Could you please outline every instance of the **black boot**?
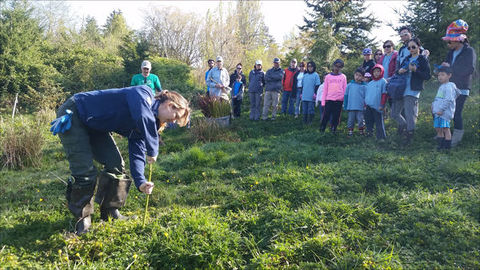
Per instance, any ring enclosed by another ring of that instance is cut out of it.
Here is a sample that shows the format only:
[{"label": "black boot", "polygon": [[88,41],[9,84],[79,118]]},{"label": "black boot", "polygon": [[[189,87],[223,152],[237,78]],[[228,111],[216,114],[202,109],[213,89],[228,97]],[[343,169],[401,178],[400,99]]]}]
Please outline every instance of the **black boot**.
[{"label": "black boot", "polygon": [[95,201],[100,204],[101,219],[106,221],[110,218],[115,219],[119,219],[123,220],[128,219],[128,217],[121,215],[118,209],[119,209],[125,205],[126,200],[130,186],[132,182],[126,175],[120,177],[109,173],[103,172],[99,178],[99,187],[97,191],[97,195]]},{"label": "black boot", "polygon": [[96,177],[75,178],[71,177],[68,181],[66,197],[68,202],[68,207],[69,209],[77,219],[75,227],[75,231],[77,235],[81,235],[87,232],[91,225],[91,215],[94,211],[93,202],[93,196],[96,182],[91,179]]},{"label": "black boot", "polygon": [[444,149],[448,152],[450,151],[452,143],[452,142],[451,138],[450,140],[446,140],[446,138],[443,143],[443,149]]},{"label": "black boot", "polygon": [[308,124],[308,114],[303,114],[303,122],[304,124]]},{"label": "black boot", "polygon": [[436,149],[439,151],[442,149],[443,149],[444,145],[444,137],[438,137],[436,138],[438,145]]},{"label": "black boot", "polygon": [[406,133],[406,137],[405,144],[407,145],[411,143],[413,139],[414,133],[413,129],[412,131],[407,131]]}]

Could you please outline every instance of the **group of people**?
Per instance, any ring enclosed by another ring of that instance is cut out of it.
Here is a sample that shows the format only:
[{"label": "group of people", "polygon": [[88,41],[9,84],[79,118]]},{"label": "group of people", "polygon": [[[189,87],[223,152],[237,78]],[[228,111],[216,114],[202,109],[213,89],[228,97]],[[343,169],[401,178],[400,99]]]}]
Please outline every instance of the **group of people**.
[{"label": "group of people", "polygon": [[[69,178],[66,195],[69,209],[76,218],[75,231],[79,236],[89,231],[92,219],[94,195],[96,189],[95,201],[100,205],[100,218],[104,220],[126,218],[118,211],[125,203],[132,181],[139,191],[150,195],[155,185],[144,177],[145,165],[154,163],[157,159],[160,135],[166,124],[174,122],[180,126],[185,126],[190,118],[189,102],[179,93],[162,89],[158,76],[150,73],[152,67],[150,61],[143,61],[141,65],[142,73],[133,76],[130,87],[77,93],[60,106],[51,129],[54,135],[58,133],[69,163],[71,174]],[[383,43],[384,52],[377,51],[372,60],[372,50],[367,48],[363,52],[365,59],[364,64],[355,71],[354,80],[347,84],[346,76],[342,72],[345,63],[339,58],[332,63],[332,72],[326,75],[322,84],[313,61],[297,63],[297,59],[292,59],[288,68],[281,70],[279,58],[273,58],[273,67],[266,72],[262,71],[262,61],[258,60],[249,75],[250,120],[275,120],[279,100],[281,95],[281,113],[298,116],[302,113],[305,124],[311,124],[315,113],[315,105],[321,104],[321,132],[330,123],[332,133],[336,131],[343,108],[348,111],[347,127],[351,136],[356,122],[360,133],[372,134],[375,125],[377,139],[382,140],[386,137],[383,121],[386,103],[389,99],[387,84],[395,76],[405,75],[406,83],[400,98],[390,98],[392,118],[397,121],[399,133],[405,134],[409,141],[413,135],[418,111],[418,100],[425,80],[430,79],[430,68],[427,51],[422,48],[419,38],[413,38],[410,30],[405,27],[400,30],[403,45],[397,53],[391,40]],[[432,105],[432,112],[440,149],[449,148],[455,139],[459,142],[463,134],[462,109],[470,91],[476,58],[474,50],[469,46],[466,34],[468,27],[466,22],[458,20],[450,25],[443,40],[448,43],[449,51],[445,60],[438,69],[438,79],[442,83]],[[246,85],[246,78],[242,71],[242,63],[237,64],[235,72],[230,75],[224,67],[222,57],[217,57],[216,62],[208,60],[209,68],[205,76],[208,95],[228,99],[231,95],[234,115],[238,118]],[[127,138],[131,175],[133,180],[126,174],[124,161],[112,135],[113,131]],[[94,159],[104,167],[99,174],[94,164]],[[453,117],[454,123],[454,134],[450,135],[450,121]],[[263,112],[259,109],[263,95]],[[273,116],[268,117],[270,108]]]},{"label": "group of people", "polygon": [[[424,86],[424,82],[430,79],[432,73],[428,57],[430,52],[422,47],[420,38],[414,37],[409,27],[403,27],[398,31],[403,45],[396,52],[394,42],[390,40],[384,41],[382,48],[374,52],[369,48],[365,48],[362,52],[364,59],[362,66],[354,71],[354,80],[348,83],[346,77],[342,72],[345,63],[339,58],[332,63],[332,72],[325,75],[322,84],[313,61],[297,63],[297,59],[292,59],[288,68],[280,69],[280,58],[273,58],[273,67],[264,72],[261,60],[257,60],[253,69],[249,74],[248,92],[250,100],[250,120],[276,120],[278,102],[281,100],[281,113],[291,115],[297,118],[302,112],[304,124],[312,123],[315,113],[315,108],[320,102],[320,131],[324,132],[329,123],[331,132],[336,132],[340,119],[342,109],[348,112],[347,128],[349,137],[353,135],[356,122],[360,134],[373,135],[374,129],[377,140],[382,141],[386,138],[384,123],[388,107],[390,107],[390,116],[398,123],[398,134],[404,136],[407,144],[413,139],[418,113],[418,101]],[[439,149],[449,148],[459,143],[463,136],[463,128],[462,109],[470,91],[476,60],[476,55],[467,38],[468,24],[460,18],[448,26],[444,40],[450,50],[445,60],[436,70],[442,84],[432,106],[432,113],[439,143]],[[217,60],[217,67],[213,68],[214,60],[209,60],[210,69],[206,73],[207,92],[211,95],[226,94],[224,85],[230,85],[233,99],[232,103],[235,118],[240,115],[241,98],[246,85],[241,64],[237,64],[237,70],[228,78],[228,72],[223,66],[223,60],[220,56]],[[393,88],[394,81],[401,84],[401,89],[397,89],[395,95],[388,91]],[[454,122],[453,136],[448,132],[452,118]],[[234,94],[234,88],[242,95]],[[263,95],[263,110],[260,109]],[[439,102],[442,98],[450,101]],[[241,87],[231,87],[237,84]],[[271,117],[268,116],[271,107]],[[443,104],[439,110],[439,103]]]}]

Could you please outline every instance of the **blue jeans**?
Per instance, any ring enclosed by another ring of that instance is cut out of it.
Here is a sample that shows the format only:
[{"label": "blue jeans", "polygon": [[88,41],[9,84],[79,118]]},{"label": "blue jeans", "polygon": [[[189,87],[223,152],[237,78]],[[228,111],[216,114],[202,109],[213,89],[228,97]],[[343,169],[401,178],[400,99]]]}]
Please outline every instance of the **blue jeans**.
[{"label": "blue jeans", "polygon": [[376,110],[366,105],[366,109],[364,114],[366,125],[366,129],[368,134],[373,132],[373,127],[375,124],[376,128],[376,138],[378,139],[382,139],[386,138],[386,136],[383,117],[383,113],[379,112]]},{"label": "blue jeans", "polygon": [[287,104],[288,106],[288,114],[293,115],[294,113],[294,107],[295,97],[292,96],[292,92],[290,91],[283,91],[282,98],[282,102],[281,113],[286,114],[287,112]]},{"label": "blue jeans", "polygon": [[300,87],[298,87],[296,95],[295,108],[295,115],[299,115],[300,113],[300,108],[301,100],[302,88]]},{"label": "blue jeans", "polygon": [[307,114],[314,115],[315,113],[315,102],[313,101],[302,101],[302,112],[304,115]]}]

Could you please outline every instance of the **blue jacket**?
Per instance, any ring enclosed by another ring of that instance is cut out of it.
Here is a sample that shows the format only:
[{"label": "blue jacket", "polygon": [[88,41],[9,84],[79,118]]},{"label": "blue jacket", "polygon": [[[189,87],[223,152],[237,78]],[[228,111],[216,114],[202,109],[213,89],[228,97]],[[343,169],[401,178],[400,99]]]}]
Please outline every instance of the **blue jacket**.
[{"label": "blue jacket", "polygon": [[117,89],[99,90],[75,94],[74,98],[80,119],[88,128],[102,132],[114,132],[128,138],[128,143],[130,166],[131,173],[137,187],[146,181],[144,174],[145,162],[145,153],[149,156],[158,156],[158,128],[156,124],[156,118],[153,112],[152,108],[154,97],[150,88],[146,85]]},{"label": "blue jacket", "polygon": [[255,69],[250,71],[249,76],[249,82],[248,89],[249,93],[263,93],[263,89],[265,85],[265,72],[262,70],[257,70]]},{"label": "blue jacket", "polygon": [[363,111],[365,103],[364,101],[365,99],[366,83],[362,82],[363,83],[358,83],[353,80],[347,85],[347,86],[344,99],[344,108],[345,110],[354,111]]}]

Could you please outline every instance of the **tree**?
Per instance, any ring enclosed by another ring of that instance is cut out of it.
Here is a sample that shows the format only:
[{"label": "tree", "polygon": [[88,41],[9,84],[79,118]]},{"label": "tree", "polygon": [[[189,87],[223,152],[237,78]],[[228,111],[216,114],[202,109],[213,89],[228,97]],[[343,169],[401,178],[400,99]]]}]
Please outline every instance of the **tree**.
[{"label": "tree", "polygon": [[312,32],[311,38],[320,38],[327,34],[326,40],[328,44],[336,44],[339,48],[340,52],[344,55],[348,54],[349,57],[357,57],[361,54],[361,50],[373,43],[373,39],[368,38],[368,34],[374,26],[378,22],[372,14],[365,14],[366,7],[364,0],[352,1],[333,1],[311,0],[305,0],[307,7],[313,10],[307,13],[313,18],[304,17],[305,25],[301,26],[300,30],[308,33]]},{"label": "tree", "polygon": [[121,11],[113,10],[107,18],[105,25],[103,26],[104,46],[107,50],[115,54],[116,54],[124,39],[127,34],[128,36],[131,32],[126,23],[126,21]]},{"label": "tree", "polygon": [[[469,25],[468,35],[471,44],[478,52],[480,48],[480,36],[479,32],[480,22],[480,16],[478,16],[478,10],[480,10],[480,1],[465,1],[447,0],[443,1],[431,0],[409,0],[404,12],[396,11],[400,18],[401,23],[410,27],[415,36],[419,37],[424,47],[430,51],[429,59],[431,63],[439,64],[443,61],[447,51],[446,44],[440,39],[445,35],[448,25],[452,22],[458,19],[464,19]],[[399,30],[400,27],[393,27],[394,29]],[[480,57],[480,54],[476,56]]]},{"label": "tree", "polygon": [[177,8],[169,7],[168,8],[154,9],[147,16],[145,20],[146,29],[144,34],[152,52],[163,57],[176,59],[190,65],[200,61],[200,55],[201,33],[203,26],[202,20],[194,13],[186,13]]},{"label": "tree", "polygon": [[2,6],[0,17],[0,95],[4,99],[6,95],[18,93],[24,95],[32,91],[42,92],[50,87],[54,87],[55,83],[54,79],[58,74],[54,68],[45,64],[46,57],[42,51],[46,46],[46,42],[44,39],[43,30],[39,25],[39,21],[33,17],[33,8],[27,1],[13,1],[7,6]]}]

